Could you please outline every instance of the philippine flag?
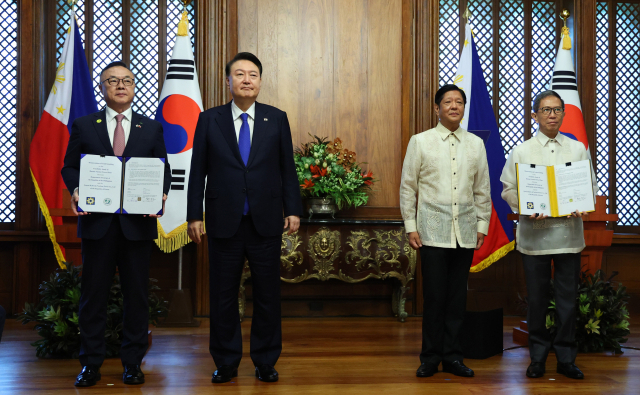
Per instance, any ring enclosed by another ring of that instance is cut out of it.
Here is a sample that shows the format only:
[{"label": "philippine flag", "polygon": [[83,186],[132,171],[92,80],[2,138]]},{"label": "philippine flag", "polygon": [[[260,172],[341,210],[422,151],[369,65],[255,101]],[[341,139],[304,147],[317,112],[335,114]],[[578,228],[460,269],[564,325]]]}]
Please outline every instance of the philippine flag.
[{"label": "philippine flag", "polygon": [[73,8],[70,12],[70,25],[69,32],[64,45],[61,59],[56,71],[56,78],[46,104],[39,124],[30,146],[29,160],[31,173],[40,207],[43,214],[59,265],[62,267],[65,260],[62,249],[57,243],[53,225],[62,225],[62,220],[58,217],[52,218],[48,209],[57,208],[62,208],[62,192],[66,187],[61,176],[61,170],[73,122],[76,118],[97,112],[97,105],[90,75]]},{"label": "philippine flag", "polygon": [[569,28],[563,27],[563,39],[560,44],[558,51],[552,78],[550,84],[550,89],[559,94],[565,103],[565,114],[560,132],[571,139],[582,142],[588,151],[588,143],[585,125],[578,93],[576,75],[570,50],[571,48],[571,42],[569,38]]},{"label": "philippine flag", "polygon": [[158,219],[158,228],[159,236],[156,243],[161,250],[168,253],[176,250],[190,242],[187,233],[186,210],[187,192],[194,135],[199,114],[203,111],[203,107],[191,42],[186,24],[186,11],[180,23],[167,74],[160,97],[155,119],[162,122],[169,163],[171,163],[172,176],[171,189],[165,205],[165,215]]},{"label": "philippine flag", "polygon": [[479,272],[504,256],[514,248],[513,223],[507,219],[507,215],[511,213],[511,209],[501,197],[502,185],[500,181],[500,176],[506,162],[505,155],[491,102],[469,23],[466,26],[464,45],[454,82],[458,86],[465,91],[467,99],[464,117],[461,123],[461,127],[486,139],[485,143],[491,184],[492,211],[488,234],[485,238],[483,246],[475,252],[470,272]]}]

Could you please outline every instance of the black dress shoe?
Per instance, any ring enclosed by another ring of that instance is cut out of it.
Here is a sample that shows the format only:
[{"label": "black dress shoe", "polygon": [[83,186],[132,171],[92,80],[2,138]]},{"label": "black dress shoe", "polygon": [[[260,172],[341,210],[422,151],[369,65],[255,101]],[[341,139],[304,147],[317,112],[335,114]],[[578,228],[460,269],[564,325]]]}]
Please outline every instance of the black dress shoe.
[{"label": "black dress shoe", "polygon": [[527,369],[526,374],[527,377],[532,378],[539,378],[544,376],[545,372],[545,363],[543,362],[531,362],[531,363]]},{"label": "black dress shoe", "polygon": [[141,370],[140,365],[125,365],[124,368],[123,379],[123,383],[131,385],[142,384],[145,382],[144,374]]},{"label": "black dress shoe", "polygon": [[564,375],[569,378],[576,379],[583,379],[584,375],[582,371],[573,363],[560,363],[560,361],[557,365],[557,372]]},{"label": "black dress shoe", "polygon": [[434,375],[434,374],[438,372],[438,365],[431,364],[427,363],[422,363],[420,367],[417,369],[416,374],[417,377],[430,377]]},{"label": "black dress shoe", "polygon": [[101,375],[99,369],[100,368],[96,366],[88,365],[83,367],[82,371],[77,377],[76,381],[74,385],[77,387],[87,387],[96,385],[97,381],[101,380]]},{"label": "black dress shoe", "polygon": [[266,365],[255,366],[255,374],[258,379],[264,382],[275,382],[279,380],[278,373],[273,366]]},{"label": "black dress shoe", "polygon": [[231,381],[232,378],[237,377],[238,373],[237,372],[237,367],[228,365],[222,365],[215,371],[212,377],[212,383],[223,383]]},{"label": "black dress shoe", "polygon": [[451,373],[457,376],[464,377],[474,377],[474,371],[466,366],[460,361],[454,361],[449,363],[443,362],[443,372]]}]

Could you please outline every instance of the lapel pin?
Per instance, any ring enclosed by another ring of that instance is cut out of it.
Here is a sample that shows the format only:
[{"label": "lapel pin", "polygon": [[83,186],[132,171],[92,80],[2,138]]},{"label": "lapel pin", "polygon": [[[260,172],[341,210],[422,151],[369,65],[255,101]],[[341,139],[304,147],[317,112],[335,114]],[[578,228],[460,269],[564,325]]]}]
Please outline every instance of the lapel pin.
[{"label": "lapel pin", "polygon": [[101,123],[102,121],[103,120],[99,119],[98,118],[97,123]]},{"label": "lapel pin", "polygon": [[135,126],[138,128],[141,128],[141,124],[139,124]]},{"label": "lapel pin", "polygon": [[265,123],[267,120],[268,122],[268,118],[264,118]]}]

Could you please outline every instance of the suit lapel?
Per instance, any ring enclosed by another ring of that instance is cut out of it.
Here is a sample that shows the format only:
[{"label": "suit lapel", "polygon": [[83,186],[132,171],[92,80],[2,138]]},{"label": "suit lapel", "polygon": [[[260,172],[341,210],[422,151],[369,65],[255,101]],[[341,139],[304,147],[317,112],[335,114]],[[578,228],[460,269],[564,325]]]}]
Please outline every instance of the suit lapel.
[{"label": "suit lapel", "polygon": [[266,116],[268,112],[267,108],[256,101],[255,106],[255,114],[253,132],[250,154],[247,164],[247,167],[249,167],[258,153],[261,146],[265,138],[266,132],[265,134],[266,124],[269,122],[265,116]]},{"label": "suit lapel", "polygon": [[240,154],[238,143],[233,120],[231,106],[231,101],[225,107],[221,109],[218,116],[216,117],[216,121],[224,138],[229,146],[233,154],[240,163],[244,166],[244,163]]},{"label": "suit lapel", "polygon": [[108,155],[114,155],[113,147],[110,141],[107,128],[106,116],[106,112],[107,111],[103,110],[95,114],[95,118],[93,122],[94,127],[99,139],[103,145]]},{"label": "suit lapel", "polygon": [[132,111],[132,116],[129,135],[123,154],[123,156],[132,156],[127,154],[132,151],[135,146],[137,141],[144,132],[146,126],[143,117],[136,113]]}]

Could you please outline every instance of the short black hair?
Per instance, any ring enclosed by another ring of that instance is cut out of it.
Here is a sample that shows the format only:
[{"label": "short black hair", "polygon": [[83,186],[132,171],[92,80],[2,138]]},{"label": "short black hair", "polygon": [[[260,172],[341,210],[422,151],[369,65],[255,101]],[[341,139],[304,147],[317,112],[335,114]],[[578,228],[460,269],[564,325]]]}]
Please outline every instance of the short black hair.
[{"label": "short black hair", "polygon": [[533,109],[534,113],[538,112],[539,110],[540,104],[542,100],[548,97],[555,97],[559,99],[560,99],[562,108],[564,111],[565,105],[564,101],[558,93],[552,90],[547,90],[538,94],[535,99],[533,105]]},{"label": "short black hair", "polygon": [[467,100],[465,92],[460,88],[456,85],[452,84],[447,84],[443,86],[436,92],[436,93],[434,102],[439,106],[445,94],[450,91],[458,91],[461,93],[465,107],[467,103]]},{"label": "short black hair", "polygon": [[225,71],[226,77],[229,77],[231,70],[231,66],[236,62],[241,60],[245,60],[249,61],[253,63],[258,67],[260,75],[261,76],[263,68],[261,63],[259,59],[254,54],[247,52],[240,52],[230,61],[226,64]]},{"label": "short black hair", "polygon": [[125,62],[121,61],[114,61],[110,63],[103,68],[100,74],[100,79],[102,79],[103,73],[109,69],[115,67],[123,67],[127,69],[127,70],[131,72],[131,71]]}]

